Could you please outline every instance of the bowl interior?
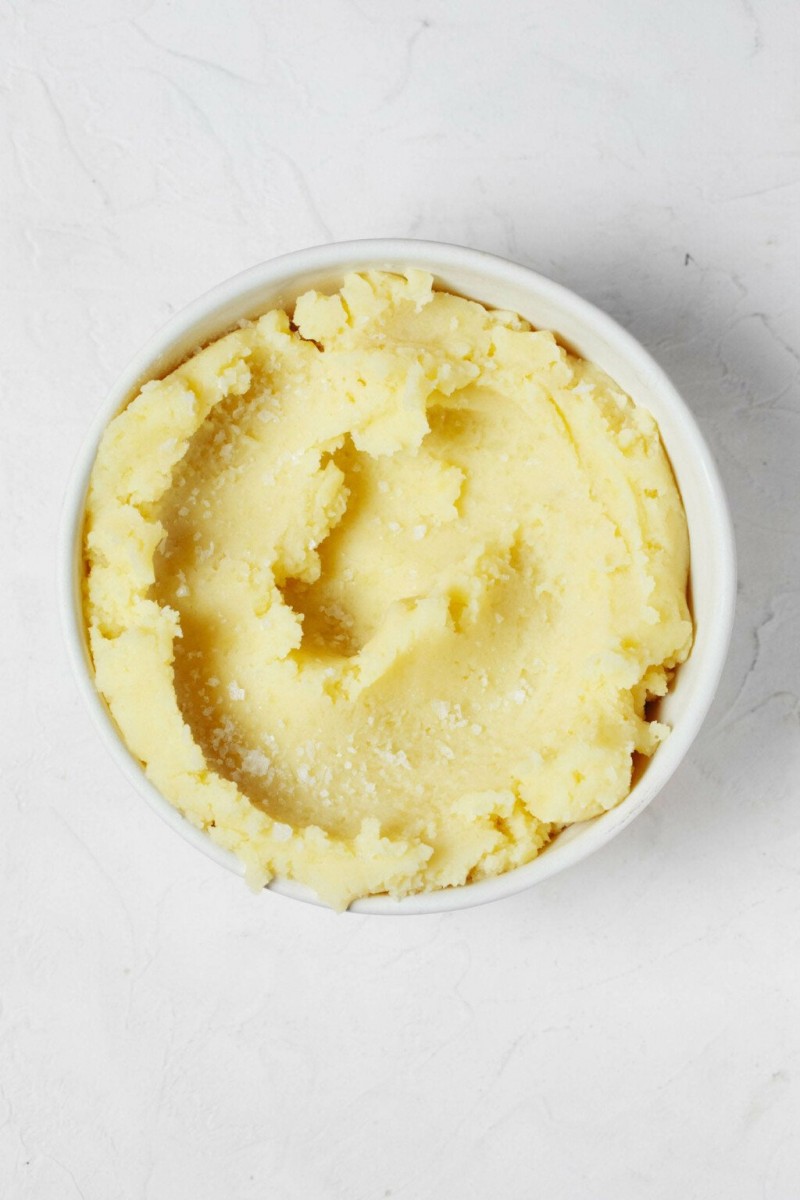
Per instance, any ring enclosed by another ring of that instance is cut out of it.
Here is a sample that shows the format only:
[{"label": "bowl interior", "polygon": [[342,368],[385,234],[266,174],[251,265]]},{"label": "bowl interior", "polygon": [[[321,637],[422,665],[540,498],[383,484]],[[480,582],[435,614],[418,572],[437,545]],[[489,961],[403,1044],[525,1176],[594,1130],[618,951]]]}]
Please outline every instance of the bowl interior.
[{"label": "bowl interior", "polygon": [[[438,286],[495,307],[516,311],[538,327],[553,330],[570,350],[598,364],[657,421],[680,488],[688,520],[691,546],[691,593],[695,630],[694,648],[661,705],[660,717],[673,727],[671,735],[641,771],[628,797],[610,813],[567,829],[533,862],[498,878],[396,901],[380,896],[354,902],[352,911],[378,913],[419,913],[466,907],[516,892],[572,864],[607,841],[645,807],[671,775],[696,734],[713,697],[724,660],[732,619],[734,588],[733,546],[726,504],[713,461],[689,411],[659,367],[630,335],[604,314],[569,291],[526,269],[483,253],[446,245],[414,242],[364,242],[328,246],[300,252],[260,265],[220,285],[176,316],[131,363],[109,397],[78,462],[65,514],[64,537],[67,635],[81,687],[106,743],[134,785],[170,824],[212,858],[239,872],[239,862],[187,822],[147,781],[138,762],[127,751],[106,708],[93,686],[81,612],[80,585],[83,508],[89,474],[103,428],[146,380],[163,376],[206,342],[276,305],[289,306],[307,289],[335,290],[346,272],[371,267],[394,270],[416,267],[432,272]],[[288,881],[274,881],[272,889],[299,899],[316,900],[308,889]]]}]

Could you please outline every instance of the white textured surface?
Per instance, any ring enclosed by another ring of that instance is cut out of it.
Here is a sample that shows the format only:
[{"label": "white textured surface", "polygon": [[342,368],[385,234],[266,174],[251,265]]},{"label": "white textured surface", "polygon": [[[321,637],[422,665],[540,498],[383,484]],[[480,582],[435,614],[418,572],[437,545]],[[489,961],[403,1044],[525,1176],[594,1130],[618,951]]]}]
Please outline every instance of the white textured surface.
[{"label": "white textured surface", "polygon": [[[365,1200],[584,1198],[796,1197],[800,1183],[800,561],[800,463],[798,21],[794,0],[567,3],[331,0],[235,3],[6,0],[0,4],[2,536],[2,790],[5,825],[0,847],[0,1191],[11,1198]],[[606,307],[654,352],[684,392],[714,447],[732,500],[740,555],[740,603],[732,653],[716,706],[691,756],[662,796],[611,848],[524,896],[473,912],[398,920],[334,915],[267,895],[256,898],[159,823],[114,771],[81,709],[62,652],[53,588],[55,526],[68,470],[95,407],[125,360],[173,309],[240,267],[306,243],[379,234],[427,236],[477,245],[527,262]]]}]

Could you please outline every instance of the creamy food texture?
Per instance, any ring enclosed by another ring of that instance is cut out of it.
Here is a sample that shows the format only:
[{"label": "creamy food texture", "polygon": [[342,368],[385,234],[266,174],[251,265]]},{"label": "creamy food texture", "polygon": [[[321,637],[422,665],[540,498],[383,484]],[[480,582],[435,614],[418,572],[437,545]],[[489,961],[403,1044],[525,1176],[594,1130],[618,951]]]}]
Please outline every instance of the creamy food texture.
[{"label": "creamy food texture", "polygon": [[240,856],[255,887],[275,876],[300,880],[337,909],[368,893],[403,895],[497,875],[532,859],[563,826],[610,809],[629,792],[634,752],[650,755],[668,731],[644,713],[647,699],[665,694],[672,669],[689,653],[692,630],[687,604],[688,538],[683,508],[655,423],[608,376],[517,316],[433,289],[429,274],[349,274],[337,295],[305,294],[292,314],[274,310],[206,347],[161,381],[149,382],[105,431],[93,470],[87,504],[85,612],[97,683],[127,744],[163,795],[211,837]]}]

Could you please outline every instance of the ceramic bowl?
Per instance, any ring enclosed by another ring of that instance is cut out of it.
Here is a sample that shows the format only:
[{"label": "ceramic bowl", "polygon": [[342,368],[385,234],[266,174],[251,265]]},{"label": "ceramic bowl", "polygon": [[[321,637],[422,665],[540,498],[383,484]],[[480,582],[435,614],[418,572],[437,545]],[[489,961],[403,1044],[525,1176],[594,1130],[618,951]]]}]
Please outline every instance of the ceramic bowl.
[{"label": "ceramic bowl", "polygon": [[[371,240],[330,244],[294,252],[258,265],[222,283],[175,315],[133,359],[107,395],[75,466],[65,506],[61,542],[60,585],[66,640],[79,687],[105,744],[139,795],[182,836],[220,864],[241,874],[241,864],[181,816],[147,779],[138,761],[128,750],[94,684],[81,611],[82,536],[84,505],[89,476],[103,429],[147,380],[164,376],[200,345],[229,331],[238,321],[291,302],[309,288],[336,290],[347,271],[374,268],[401,271],[412,266],[432,272],[437,285],[494,307],[518,311],[535,326],[554,331],[569,349],[596,363],[657,420],[680,489],[687,516],[691,549],[691,596],[696,636],[689,660],[680,667],[658,714],[673,730],[641,772],[626,799],[608,813],[566,829],[537,859],[504,875],[455,888],[416,895],[396,901],[382,895],[355,901],[350,911],[375,914],[418,914],[466,908],[520,892],[589,856],[616,836],[656,797],[690,749],[712,701],[724,663],[732,625],[735,594],[735,552],[728,507],[713,458],[686,403],[645,349],[610,317],[574,293],[527,268],[480,251],[447,244],[409,240]],[[315,895],[294,881],[274,880],[269,888],[289,897],[315,902]]]}]

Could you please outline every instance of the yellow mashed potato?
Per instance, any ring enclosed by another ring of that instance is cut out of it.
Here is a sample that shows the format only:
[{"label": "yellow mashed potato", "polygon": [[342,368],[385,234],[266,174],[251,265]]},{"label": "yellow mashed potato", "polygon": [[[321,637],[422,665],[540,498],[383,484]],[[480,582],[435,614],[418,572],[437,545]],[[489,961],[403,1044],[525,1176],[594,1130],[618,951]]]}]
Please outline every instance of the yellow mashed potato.
[{"label": "yellow mashed potato", "polygon": [[687,602],[688,538],[683,508],[655,423],[598,368],[567,353],[549,332],[535,331],[518,316],[438,291],[423,271],[402,276],[377,271],[348,275],[337,295],[304,294],[290,316],[276,310],[212,343],[162,380],[148,383],[105,432],[93,470],[87,504],[85,613],[97,683],[129,748],[162,794],[215,841],[240,856],[255,887],[277,876],[302,881],[336,909],[375,892],[398,896],[491,877],[532,860],[563,826],[609,809],[628,794],[634,753],[650,755],[668,731],[644,712],[648,699],[665,694],[672,669],[689,653],[692,631]]}]

